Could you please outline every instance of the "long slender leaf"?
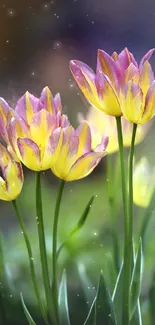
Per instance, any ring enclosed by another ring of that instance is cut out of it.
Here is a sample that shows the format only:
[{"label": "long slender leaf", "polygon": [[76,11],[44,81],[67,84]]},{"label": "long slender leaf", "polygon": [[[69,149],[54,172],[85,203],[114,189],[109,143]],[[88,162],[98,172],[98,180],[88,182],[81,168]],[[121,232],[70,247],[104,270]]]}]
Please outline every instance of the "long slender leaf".
[{"label": "long slender leaf", "polygon": [[142,245],[142,241],[140,240],[137,253],[134,267],[133,271],[132,276],[130,287],[130,321],[135,311],[138,301],[140,294],[142,278],[143,264],[143,260]]},{"label": "long slender leaf", "polygon": [[77,232],[82,228],[85,223],[89,213],[92,207],[93,201],[94,203],[95,195],[93,195],[87,204],[87,205],[82,215],[67,238],[60,246],[57,252],[57,258],[58,258],[61,251],[68,243]]},{"label": "long slender leaf", "polygon": [[30,325],[36,325],[36,324],[32,318],[25,304],[22,293],[20,294],[21,300],[21,301],[25,315],[29,324]]},{"label": "long slender leaf", "polygon": [[119,325],[123,325],[122,322],[122,298],[123,282],[123,263],[122,263],[116,282],[116,284],[113,293],[112,298],[117,321]]},{"label": "long slender leaf", "polygon": [[87,274],[86,271],[84,264],[80,263],[79,263],[77,267],[78,267],[78,270],[82,286],[86,301],[90,301],[89,302],[91,305],[96,295],[96,290],[93,290],[96,288],[94,288],[92,283]]},{"label": "long slender leaf", "polygon": [[92,304],[90,309],[86,320],[84,324],[85,325],[97,325],[96,322],[96,298],[95,298]]},{"label": "long slender leaf", "polygon": [[70,325],[69,313],[68,306],[67,289],[67,281],[66,272],[64,269],[62,276],[62,278],[59,291],[59,309],[60,321],[60,325]]},{"label": "long slender leaf", "polygon": [[151,321],[151,325],[154,325],[155,315],[155,307],[154,309],[155,303],[155,269],[153,272],[150,288],[149,291],[149,301],[150,313]]},{"label": "long slender leaf", "polygon": [[140,305],[140,301],[138,298],[138,301],[135,312],[134,313],[130,323],[132,324],[130,325],[142,325],[142,321],[141,310]]},{"label": "long slender leaf", "polygon": [[110,293],[106,284],[103,276],[103,272],[101,272],[97,295],[95,305],[96,303],[96,325],[117,325],[117,323],[114,310],[112,299]]}]

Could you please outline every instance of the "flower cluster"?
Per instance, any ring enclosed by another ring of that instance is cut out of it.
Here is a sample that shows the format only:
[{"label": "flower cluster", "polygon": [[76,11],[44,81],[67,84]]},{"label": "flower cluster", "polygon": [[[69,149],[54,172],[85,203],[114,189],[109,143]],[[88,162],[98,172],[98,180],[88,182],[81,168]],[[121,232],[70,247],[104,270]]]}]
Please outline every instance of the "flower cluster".
[{"label": "flower cluster", "polygon": [[[77,180],[86,176],[92,171],[106,153],[106,147],[108,153],[115,152],[118,148],[116,129],[114,117],[122,117],[122,125],[124,146],[130,146],[132,130],[132,123],[139,124],[143,124],[151,119],[155,114],[155,79],[151,66],[148,61],[155,50],[151,50],[141,59],[139,66],[132,53],[131,54],[126,47],[120,54],[114,53],[110,57],[106,52],[99,50],[98,52],[96,73],[84,63],[75,60],[71,61],[70,66],[73,75],[86,98],[90,102],[92,106],[85,120],[83,116],[80,116],[80,126],[75,130],[71,125],[67,116],[63,114],[61,100],[59,93],[54,97],[47,86],[42,91],[40,99],[27,92],[18,100],[15,109],[11,108],[3,98],[0,98],[0,136],[5,141],[6,147],[0,145],[1,190],[0,198],[7,200],[12,200],[20,193],[23,182],[22,162],[28,168],[34,171],[41,171],[49,169],[58,177],[67,181]],[[149,124],[144,125],[139,125],[137,131],[135,143],[139,143],[147,132]]]},{"label": "flower cluster", "polygon": [[148,62],[154,52],[153,48],[141,59],[139,66],[132,53],[131,54],[126,47],[120,54],[114,53],[110,56],[102,50],[98,50],[96,74],[88,65],[76,60],[70,62],[71,71],[75,79],[86,98],[92,105],[107,114],[116,117],[124,115],[127,120],[136,124],[143,124],[152,118],[155,114],[155,78],[151,66]]},{"label": "flower cluster", "polygon": [[148,161],[145,157],[142,157],[140,161],[136,164],[135,164],[133,176],[133,197],[135,204],[144,208],[148,206],[151,200],[153,193],[155,190],[155,168],[151,168]]},{"label": "flower cluster", "polygon": [[67,181],[77,180],[86,176],[92,172],[95,167],[106,153],[105,150],[108,143],[108,138],[106,137],[97,145],[95,150],[92,150],[91,137],[91,133],[89,125],[85,122],[80,125],[76,130],[71,126],[67,116],[62,113],[61,97],[58,93],[54,98],[48,87],[44,87],[39,99],[28,92],[18,100],[15,109],[11,108],[4,99],[0,98],[0,134],[2,138],[6,143],[6,147],[0,145],[0,166],[1,170],[0,187],[0,199],[7,200],[13,200],[18,196],[22,188],[23,182],[22,162],[28,168],[34,171],[40,171],[50,169],[58,177]]}]

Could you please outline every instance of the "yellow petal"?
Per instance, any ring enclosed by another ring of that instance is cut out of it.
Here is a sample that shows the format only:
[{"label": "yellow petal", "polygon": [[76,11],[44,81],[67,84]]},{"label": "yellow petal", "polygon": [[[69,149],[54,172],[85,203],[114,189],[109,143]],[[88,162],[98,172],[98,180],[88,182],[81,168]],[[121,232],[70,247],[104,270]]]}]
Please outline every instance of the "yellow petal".
[{"label": "yellow petal", "polygon": [[134,81],[129,81],[128,84],[127,83],[123,92],[120,96],[121,106],[122,111],[125,118],[130,122],[132,122],[138,124],[143,113],[143,108],[142,101],[143,99],[142,92],[138,85],[133,82]]},{"label": "yellow petal", "polygon": [[12,200],[8,194],[6,187],[6,184],[2,177],[0,177],[0,200],[9,201],[11,201]]},{"label": "yellow petal", "polygon": [[70,181],[77,180],[85,177],[89,175],[93,170],[99,162],[101,159],[106,153],[97,153],[93,152],[88,154],[87,154],[79,159],[74,165],[66,176],[65,180]]},{"label": "yellow petal", "polygon": [[75,132],[73,128],[70,125],[67,129],[63,130],[63,143],[56,161],[52,168],[53,173],[58,177],[62,179],[65,179],[71,167],[74,163],[76,160],[77,153],[78,149],[78,138],[79,137],[75,136]]},{"label": "yellow petal", "polygon": [[7,167],[6,172],[7,187],[9,198],[10,196],[10,200],[14,200],[20,193],[22,189],[23,183],[23,176],[22,169],[19,164],[19,163],[14,162],[10,161]]},{"label": "yellow petal", "polygon": [[39,171],[43,169],[42,168],[40,157],[40,152],[38,147],[31,139],[23,138],[19,138],[17,141],[17,143],[20,155],[20,159],[26,167],[30,169],[35,171]]}]

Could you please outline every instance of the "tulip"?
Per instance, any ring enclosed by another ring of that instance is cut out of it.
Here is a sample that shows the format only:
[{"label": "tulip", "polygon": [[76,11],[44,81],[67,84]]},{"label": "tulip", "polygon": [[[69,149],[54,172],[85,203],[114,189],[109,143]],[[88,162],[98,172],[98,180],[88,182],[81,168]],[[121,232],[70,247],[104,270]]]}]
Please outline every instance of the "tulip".
[{"label": "tulip", "polygon": [[2,103],[3,111],[5,118],[4,120],[7,120],[7,126],[6,126],[10,151],[16,155],[21,162],[30,169],[37,171],[45,170],[50,168],[51,164],[56,158],[55,142],[57,137],[57,133],[56,129],[60,127],[65,127],[70,124],[66,116],[62,114],[62,109],[60,96],[58,93],[53,99],[53,97],[48,87],[43,89],[40,98],[36,98],[28,92],[20,98],[16,105],[15,110],[10,108],[6,111],[3,110],[6,104]]},{"label": "tulip", "polygon": [[103,138],[101,143],[96,148],[93,152],[92,150],[91,143],[91,133],[90,128],[86,122],[83,122],[76,130],[71,126],[66,127],[68,128],[59,129],[58,142],[59,149],[56,149],[58,153],[57,158],[55,162],[51,167],[52,172],[58,177],[66,181],[71,181],[80,179],[85,177],[91,173],[100,161],[106,154],[105,150],[107,146],[108,142],[108,137]]},{"label": "tulip", "polygon": [[20,193],[22,189],[24,178],[21,164],[17,161],[15,161],[6,148],[1,144],[0,145],[0,167],[1,171],[0,182],[0,199],[6,201],[11,201],[17,198],[17,197]]},{"label": "tulip", "polygon": [[126,48],[118,55],[115,51],[111,57],[104,51],[98,50],[97,64],[96,75],[93,70],[85,64],[76,60],[71,60],[70,65],[71,71],[75,79],[86,98],[92,105],[107,114],[117,117],[124,115],[128,121],[138,124],[143,124],[152,118],[155,113],[155,86],[154,75],[151,67],[148,61],[155,50],[151,49],[148,53],[147,52],[140,62],[139,67],[132,53],[129,52],[127,48]]},{"label": "tulip", "polygon": [[[107,136],[109,137],[109,142],[106,150],[108,154],[114,153],[114,152],[118,151],[118,147],[117,130],[115,118],[104,113],[94,107],[91,106],[85,118],[83,114],[80,113],[78,116],[80,122],[86,120],[90,126],[92,138],[92,148],[95,148],[100,141],[101,141],[102,137]],[[132,123],[128,122],[122,115],[122,121],[123,141],[124,147],[130,147],[131,143],[132,131]],[[144,125],[138,125],[137,129],[136,136],[135,144],[139,144],[144,138],[150,127],[151,123],[152,122],[149,122]]]},{"label": "tulip", "polygon": [[135,166],[134,168],[133,179],[133,199],[135,204],[144,208],[146,208],[149,204],[151,200],[152,195],[155,189],[155,168],[151,168],[151,167],[148,161],[144,156]]}]

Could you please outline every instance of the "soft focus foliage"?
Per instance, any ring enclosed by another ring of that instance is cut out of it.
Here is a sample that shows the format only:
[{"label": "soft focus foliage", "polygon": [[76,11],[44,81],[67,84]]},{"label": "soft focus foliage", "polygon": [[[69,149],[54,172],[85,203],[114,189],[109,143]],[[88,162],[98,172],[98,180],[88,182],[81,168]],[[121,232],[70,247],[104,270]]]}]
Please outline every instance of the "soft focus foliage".
[{"label": "soft focus foliage", "polygon": [[[103,136],[108,136],[109,140],[108,145],[106,150],[108,154],[118,151],[117,131],[115,118],[104,113],[94,107],[90,107],[90,108],[88,112],[84,118],[83,114],[79,113],[79,118],[80,122],[86,120],[87,120],[89,124],[91,129],[92,141],[92,147],[95,148],[101,140]],[[122,115],[123,142],[125,147],[129,147],[131,143],[132,129],[132,123],[128,122]],[[142,125],[138,125],[137,130],[135,144],[137,144],[141,142],[144,138],[148,131],[150,127],[150,121],[149,123]]]},{"label": "soft focus foliage", "polygon": [[142,157],[140,161],[139,162],[135,164],[134,168],[133,179],[133,189],[134,187],[133,197],[135,204],[144,208],[148,206],[150,202],[153,193],[155,189],[155,167],[151,167],[146,157]]}]

